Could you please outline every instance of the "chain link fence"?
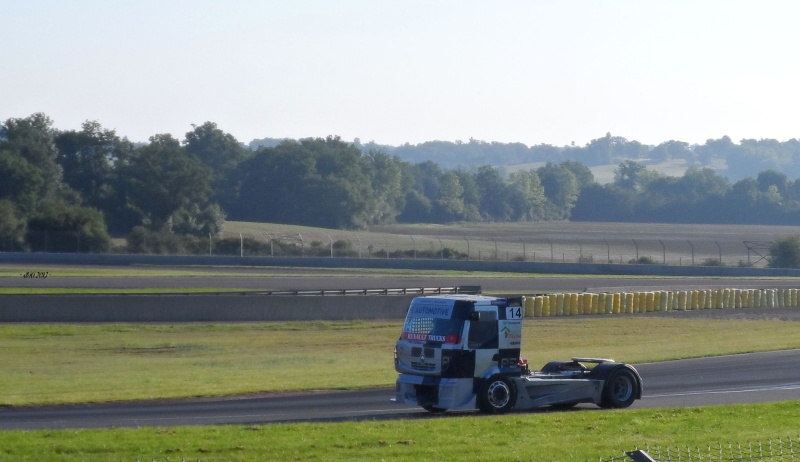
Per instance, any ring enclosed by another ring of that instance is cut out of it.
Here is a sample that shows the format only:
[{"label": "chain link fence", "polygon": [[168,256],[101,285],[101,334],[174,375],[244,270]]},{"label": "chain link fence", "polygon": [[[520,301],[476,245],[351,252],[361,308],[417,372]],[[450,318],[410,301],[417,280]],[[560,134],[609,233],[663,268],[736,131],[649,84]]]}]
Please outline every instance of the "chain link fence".
[{"label": "chain link fence", "polygon": [[[313,231],[293,233],[241,233],[223,232],[205,237],[166,235],[145,236],[132,247],[123,239],[116,239],[111,253],[142,253],[176,255],[199,255],[364,258],[432,259],[490,261],[520,261],[546,263],[572,263],[657,264],[679,266],[746,266],[767,267],[770,241],[749,241],[680,239],[672,237],[656,238],[536,238],[505,235],[497,238],[490,236],[465,236],[343,232],[331,233]],[[94,241],[78,232],[43,231],[32,234],[28,250],[34,252],[95,253],[100,251]]]},{"label": "chain link fence", "polygon": [[546,262],[577,263],[654,264],[685,266],[767,266],[770,242],[717,240],[684,240],[672,238],[646,239],[560,239],[556,238],[536,239],[505,236],[501,239],[483,236],[467,237],[392,234],[346,233],[333,234],[311,233],[278,234],[268,233],[249,234],[224,232],[209,238],[208,252],[212,255],[268,256],[309,256],[339,258],[395,258]]},{"label": "chain link fence", "polygon": [[643,449],[626,452],[622,455],[600,460],[600,462],[643,462],[648,461],[671,462],[709,462],[756,461],[771,462],[800,460],[800,446],[795,438],[784,438],[770,439],[764,442],[732,443],[717,443],[704,448],[647,446]]}]

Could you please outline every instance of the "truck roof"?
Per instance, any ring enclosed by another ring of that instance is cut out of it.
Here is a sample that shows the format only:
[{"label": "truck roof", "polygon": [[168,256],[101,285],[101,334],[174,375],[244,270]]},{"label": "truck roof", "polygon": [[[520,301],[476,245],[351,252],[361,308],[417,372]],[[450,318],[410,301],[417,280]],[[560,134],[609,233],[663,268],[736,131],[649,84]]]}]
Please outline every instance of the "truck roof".
[{"label": "truck roof", "polygon": [[437,299],[459,300],[462,301],[473,301],[477,302],[482,301],[492,301],[502,299],[501,297],[488,296],[482,295],[458,294],[450,294],[446,295],[437,295],[420,297],[420,298]]}]

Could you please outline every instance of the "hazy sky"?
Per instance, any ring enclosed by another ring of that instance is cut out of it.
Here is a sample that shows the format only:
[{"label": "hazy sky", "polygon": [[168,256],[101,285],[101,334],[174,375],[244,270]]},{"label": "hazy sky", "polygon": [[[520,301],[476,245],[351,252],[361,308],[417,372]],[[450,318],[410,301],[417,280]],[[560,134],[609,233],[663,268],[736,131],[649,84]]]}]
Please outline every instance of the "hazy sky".
[{"label": "hazy sky", "polygon": [[696,143],[727,135],[737,142],[743,138],[774,138],[782,141],[800,137],[800,2],[792,1],[462,1],[400,1],[90,0],[0,0],[0,121],[44,111],[59,129],[77,129],[84,120],[95,120],[136,142],[158,133],[171,133],[181,140],[192,125],[212,121],[244,143],[262,137],[312,137],[332,135],[393,145],[434,140],[468,140],[581,145],[608,133],[654,145],[672,139]]}]

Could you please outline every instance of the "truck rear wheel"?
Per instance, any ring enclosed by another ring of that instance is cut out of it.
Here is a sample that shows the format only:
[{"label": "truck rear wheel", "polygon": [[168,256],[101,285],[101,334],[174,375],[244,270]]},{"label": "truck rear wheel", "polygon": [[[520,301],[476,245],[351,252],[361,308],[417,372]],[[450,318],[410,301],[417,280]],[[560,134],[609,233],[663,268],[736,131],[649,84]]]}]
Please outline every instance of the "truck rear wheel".
[{"label": "truck rear wheel", "polygon": [[638,381],[632,372],[626,368],[621,367],[610,374],[604,386],[601,406],[607,408],[625,408],[630,406],[635,400],[638,393]]},{"label": "truck rear wheel", "polygon": [[514,383],[505,376],[495,375],[486,380],[479,391],[478,400],[478,404],[481,411],[488,413],[504,413],[512,409],[516,401],[517,393]]}]

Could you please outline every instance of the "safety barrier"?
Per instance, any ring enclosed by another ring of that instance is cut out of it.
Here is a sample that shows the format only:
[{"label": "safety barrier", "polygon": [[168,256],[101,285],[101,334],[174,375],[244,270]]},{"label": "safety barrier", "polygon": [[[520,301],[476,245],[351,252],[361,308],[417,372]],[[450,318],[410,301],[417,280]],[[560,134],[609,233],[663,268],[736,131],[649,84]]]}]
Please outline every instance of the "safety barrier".
[{"label": "safety barrier", "polygon": [[776,289],[746,289],[724,288],[718,289],[671,291],[651,291],[604,293],[566,293],[531,295],[525,297],[524,305],[526,317],[572,316],[590,314],[621,314],[672,311],[751,308],[779,308],[800,306],[800,288]]}]

